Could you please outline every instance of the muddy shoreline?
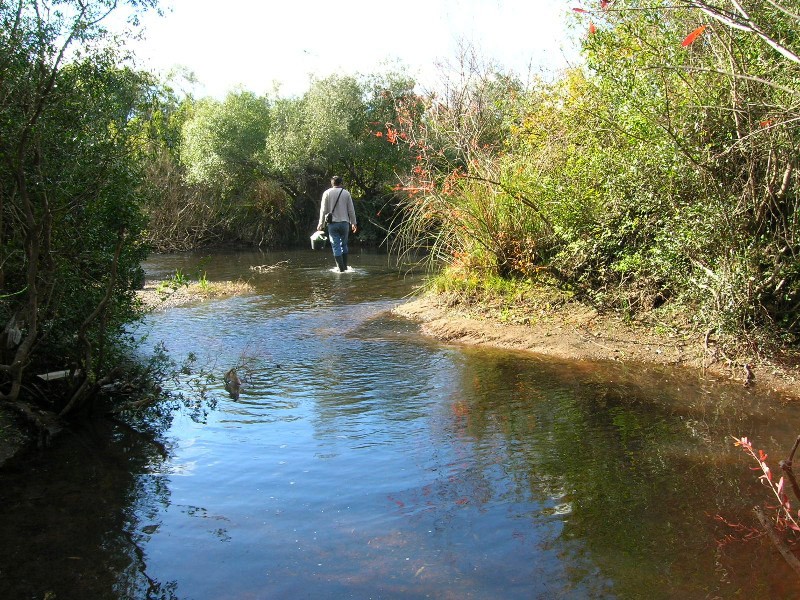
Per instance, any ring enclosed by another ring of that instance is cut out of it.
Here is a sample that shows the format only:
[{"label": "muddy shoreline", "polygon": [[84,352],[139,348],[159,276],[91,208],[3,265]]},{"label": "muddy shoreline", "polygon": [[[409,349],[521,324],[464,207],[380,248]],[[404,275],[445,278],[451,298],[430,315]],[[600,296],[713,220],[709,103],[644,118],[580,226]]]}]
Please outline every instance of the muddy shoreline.
[{"label": "muddy shoreline", "polygon": [[525,324],[505,323],[482,309],[460,305],[444,296],[427,295],[397,306],[395,313],[420,323],[423,334],[448,342],[526,351],[571,360],[608,360],[671,366],[689,369],[718,380],[727,380],[751,387],[755,391],[768,391],[787,401],[800,401],[800,369],[793,360],[780,361],[748,356],[732,358],[725,355],[709,337],[697,332],[676,330],[657,332],[651,327],[625,321],[616,315],[602,315],[592,309],[574,305],[544,312]]}]

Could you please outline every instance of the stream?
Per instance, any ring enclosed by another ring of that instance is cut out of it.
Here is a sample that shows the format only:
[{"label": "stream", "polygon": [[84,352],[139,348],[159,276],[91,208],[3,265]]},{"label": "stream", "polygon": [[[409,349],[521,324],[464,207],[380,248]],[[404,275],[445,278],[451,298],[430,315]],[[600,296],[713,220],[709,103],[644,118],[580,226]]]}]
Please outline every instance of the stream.
[{"label": "stream", "polygon": [[[445,344],[422,336],[417,325],[390,312],[422,283],[422,276],[397,267],[384,255],[360,251],[351,254],[352,273],[334,273],[331,252],[306,250],[266,253],[233,251],[155,256],[145,266],[150,279],[205,272],[210,281],[249,279],[256,293],[153,312],[136,331],[147,349],[161,340],[175,359],[195,354],[199,366],[216,376],[206,393],[213,404],[202,421],[181,409],[157,441],[102,418],[67,432],[50,447],[0,470],[0,597],[50,600],[102,598],[259,599],[285,598],[598,599],[746,598],[750,600],[800,597],[800,582],[757,526],[752,507],[771,500],[751,461],[731,438],[746,436],[766,452],[775,471],[800,433],[800,409],[765,390],[702,378],[700,373],[637,364],[564,361],[533,354]],[[233,399],[223,387],[222,374],[234,366],[243,380],[240,397]],[[261,274],[250,269],[255,265],[280,265]]]}]

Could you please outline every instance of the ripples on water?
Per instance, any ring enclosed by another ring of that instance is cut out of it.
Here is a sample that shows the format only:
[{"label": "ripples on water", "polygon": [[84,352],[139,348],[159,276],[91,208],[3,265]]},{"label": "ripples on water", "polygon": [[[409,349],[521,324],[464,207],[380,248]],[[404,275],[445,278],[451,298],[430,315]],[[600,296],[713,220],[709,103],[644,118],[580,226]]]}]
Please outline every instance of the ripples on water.
[{"label": "ripples on water", "polygon": [[[443,346],[419,337],[415,326],[388,313],[418,280],[400,278],[383,257],[363,255],[354,260],[356,273],[330,274],[327,254],[300,252],[270,255],[229,254],[205,261],[210,279],[252,277],[258,294],[153,314],[145,326],[151,340],[163,340],[177,358],[194,351],[218,376],[237,363],[245,383],[236,402],[225,394],[221,381],[213,391],[219,403],[203,425],[179,414],[169,432],[169,456],[165,458],[116,432],[134,479],[115,476],[116,496],[99,484],[91,489],[125,519],[105,519],[103,563],[115,562],[113,587],[94,586],[94,597],[259,598],[623,598],[789,597],[800,591],[768,545],[758,542],[717,545],[730,531],[713,517],[719,513],[732,521],[751,519],[748,508],[763,497],[744,457],[731,448],[729,434],[750,435],[779,453],[787,450],[800,428],[794,407],[777,408],[738,387],[718,386],[683,373],[632,365],[555,362],[527,354]],[[194,257],[163,257],[148,269],[163,276],[180,264],[189,273]],[[69,553],[97,560],[96,533],[76,542]],[[289,259],[288,268],[253,277],[247,266]],[[65,510],[79,511],[86,494],[63,480],[58,487],[77,500]],[[11,498],[20,514],[25,500]],[[57,457],[41,468],[54,471]]]}]

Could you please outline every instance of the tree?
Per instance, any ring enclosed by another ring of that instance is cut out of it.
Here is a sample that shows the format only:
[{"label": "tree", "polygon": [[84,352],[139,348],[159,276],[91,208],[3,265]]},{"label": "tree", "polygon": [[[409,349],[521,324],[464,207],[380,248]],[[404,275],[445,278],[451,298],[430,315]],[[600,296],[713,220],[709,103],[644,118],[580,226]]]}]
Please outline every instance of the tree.
[{"label": "tree", "polygon": [[286,227],[292,208],[288,195],[273,178],[274,169],[266,152],[272,121],[270,100],[245,91],[229,93],[223,103],[207,98],[196,102],[182,127],[180,154],[181,165],[185,170],[185,183],[199,191],[191,199],[192,215],[184,216],[200,227],[216,233],[219,239],[262,245],[273,245],[290,240],[291,228]]},{"label": "tree", "polygon": [[266,99],[257,97],[250,92],[230,92],[222,103],[208,98],[196,102],[191,117],[183,124],[181,148],[181,161],[186,166],[188,183],[201,184],[216,191],[223,197],[227,197],[262,175],[263,153],[270,127],[270,106]]},{"label": "tree", "polygon": [[720,335],[749,336],[754,346],[777,339],[796,341],[800,330],[800,276],[797,184],[798,127],[797,3],[763,2],[655,2],[639,0],[602,0],[575,10],[586,33],[582,43],[586,63],[552,82],[537,82],[525,89],[480,66],[467,54],[437,95],[425,98],[425,115],[407,129],[409,141],[417,152],[417,162],[404,186],[408,195],[405,237],[448,265],[508,278],[537,278],[540,274],[601,307],[614,308],[630,316],[673,302],[700,328]]},{"label": "tree", "polygon": [[267,145],[267,161],[274,169],[274,177],[299,200],[294,212],[304,227],[316,219],[320,194],[327,185],[331,175],[341,175],[357,200],[357,210],[361,224],[368,223],[364,237],[376,241],[383,238],[391,216],[391,210],[381,211],[395,196],[393,189],[401,174],[410,167],[410,153],[406,145],[400,143],[397,104],[412,94],[413,80],[389,73],[370,77],[338,76],[313,81],[309,90],[302,98],[277,100],[273,106],[273,126]]},{"label": "tree", "polygon": [[701,318],[721,332],[770,330],[779,335],[798,333],[800,302],[797,235],[797,117],[798,36],[796,3],[732,1],[724,2],[683,1],[678,3],[602,2],[592,16],[598,22],[586,43],[590,67],[595,70],[609,94],[640,114],[645,122],[665,133],[686,163],[683,168],[695,178],[694,188],[673,196],[680,215],[663,228],[674,256],[681,256],[681,267],[674,272],[685,282],[675,288],[699,306]]},{"label": "tree", "polygon": [[[110,0],[20,0],[13,2],[0,1],[0,242],[0,318],[3,324],[0,349],[0,399],[26,411],[20,396],[26,381],[38,370],[68,369],[68,388],[63,402],[52,407],[64,416],[84,407],[112,371],[115,360],[114,342],[134,312],[133,288],[142,280],[140,265],[144,250],[139,241],[139,232],[144,225],[135,195],[140,177],[137,163],[132,159],[129,124],[132,111],[147,88],[146,77],[119,66],[120,58],[101,22],[122,3]],[[135,12],[155,8],[157,0],[129,0],[125,3]]]}]

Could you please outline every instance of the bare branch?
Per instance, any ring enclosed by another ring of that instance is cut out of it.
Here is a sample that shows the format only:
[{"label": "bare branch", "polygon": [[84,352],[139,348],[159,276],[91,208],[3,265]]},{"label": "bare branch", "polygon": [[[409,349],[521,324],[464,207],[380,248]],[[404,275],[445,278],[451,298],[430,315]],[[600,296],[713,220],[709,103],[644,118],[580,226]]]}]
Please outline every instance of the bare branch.
[{"label": "bare branch", "polygon": [[773,0],[765,0],[767,3],[788,16],[796,20],[800,20],[800,15],[791,12],[785,7],[779,4]]},{"label": "bare branch", "polygon": [[800,64],[800,56],[783,45],[765,32],[759,25],[754,22],[741,4],[736,0],[731,0],[738,14],[724,11],[705,2],[700,2],[693,0],[678,0],[685,3],[688,7],[697,9],[717,21],[737,30],[755,34],[776,51],[783,56],[796,64]]}]

